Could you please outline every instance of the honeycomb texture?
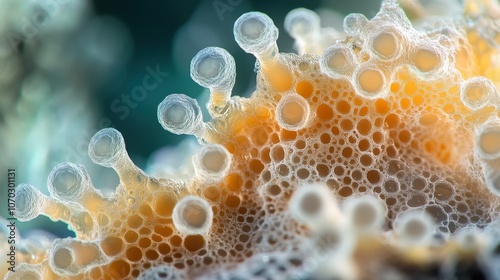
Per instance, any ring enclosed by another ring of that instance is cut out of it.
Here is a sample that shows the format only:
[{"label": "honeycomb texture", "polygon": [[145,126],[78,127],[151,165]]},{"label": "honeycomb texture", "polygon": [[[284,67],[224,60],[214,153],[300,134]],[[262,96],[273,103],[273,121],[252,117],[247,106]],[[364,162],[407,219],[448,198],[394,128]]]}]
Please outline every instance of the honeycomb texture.
[{"label": "honeycomb texture", "polygon": [[[473,0],[464,2],[463,15],[436,18],[426,17],[424,7],[401,5],[393,1],[384,1],[378,14],[370,20],[359,14],[348,15],[344,21],[345,35],[333,43],[328,32],[320,28],[318,15],[304,9],[293,10],[287,17],[285,28],[297,40],[298,54],[279,53],[276,43],[278,31],[271,19],[264,14],[255,12],[244,14],[235,24],[235,39],[244,50],[257,56],[257,88],[250,98],[230,97],[235,75],[234,60],[225,50],[213,47],[199,51],[191,65],[191,75],[196,82],[210,89],[209,111],[213,120],[203,123],[197,102],[180,93],[169,96],[158,107],[158,118],[164,128],[172,133],[196,135],[203,147],[193,158],[194,174],[187,180],[151,177],[135,166],[128,157],[122,135],[114,129],[103,129],[92,138],[88,151],[93,162],[115,169],[121,180],[113,197],[105,197],[94,188],[83,165],[67,163],[56,166],[49,179],[50,198],[24,184],[19,194],[37,210],[20,204],[18,218],[28,220],[39,214],[67,222],[78,237],[36,244],[27,240],[19,272],[6,274],[5,279],[358,279],[436,279],[500,279],[498,247],[500,243],[500,96],[497,87],[500,83],[498,56],[499,31],[494,22],[500,19],[498,2]],[[419,24],[413,26],[402,8],[417,17]]]}]

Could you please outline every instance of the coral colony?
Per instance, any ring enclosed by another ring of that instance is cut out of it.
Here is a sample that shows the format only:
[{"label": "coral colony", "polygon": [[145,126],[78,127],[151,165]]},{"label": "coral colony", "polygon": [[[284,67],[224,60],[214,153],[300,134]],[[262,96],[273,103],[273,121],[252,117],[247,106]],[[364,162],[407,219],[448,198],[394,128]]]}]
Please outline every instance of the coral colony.
[{"label": "coral colony", "polygon": [[234,24],[235,40],[243,50],[256,56],[258,73],[256,91],[248,98],[231,96],[236,74],[234,58],[225,49],[210,47],[201,50],[191,61],[191,75],[194,81],[210,90],[209,110],[212,120],[204,123],[197,101],[183,94],[169,94],[158,107],[158,121],[170,133],[195,135],[202,146],[193,158],[194,174],[188,179],[156,178],[148,175],[133,164],[126,152],[125,142],[118,130],[107,128],[96,133],[89,143],[89,156],[97,164],[115,169],[121,181],[112,197],[106,197],[94,187],[84,166],[73,163],[61,163],[52,170],[47,183],[50,196],[46,196],[30,185],[22,184],[16,187],[17,206],[15,215],[19,221],[28,221],[41,214],[68,223],[77,237],[48,241],[22,240],[18,246],[16,272],[7,272],[5,279],[390,279],[500,279],[500,93],[499,32],[500,6],[492,0],[465,1],[462,14],[449,17],[425,17],[423,7],[412,7],[419,22],[414,27],[399,4],[389,0],[383,2],[379,13],[371,20],[360,14],[350,14],[344,18],[344,35],[339,40],[331,29],[321,28],[318,15],[306,9],[295,9],[286,16],[285,28],[296,41],[299,54],[280,53],[277,45],[278,29],[266,14],[255,12],[243,14]]}]

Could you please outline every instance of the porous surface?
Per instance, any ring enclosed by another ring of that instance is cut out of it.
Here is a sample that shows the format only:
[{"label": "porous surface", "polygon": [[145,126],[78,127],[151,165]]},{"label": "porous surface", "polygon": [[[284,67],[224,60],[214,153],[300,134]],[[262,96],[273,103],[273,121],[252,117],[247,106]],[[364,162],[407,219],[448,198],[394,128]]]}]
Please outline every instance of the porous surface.
[{"label": "porous surface", "polygon": [[[499,67],[493,60],[499,55],[496,45],[499,41],[493,21],[500,19],[495,3],[487,1],[466,1],[463,16],[452,18],[428,18],[420,14],[421,23],[415,28],[397,3],[385,0],[379,13],[370,21],[360,15],[349,15],[345,21],[346,34],[332,45],[322,46],[321,32],[314,24],[314,14],[302,11],[286,24],[298,42],[309,32],[315,47],[299,48],[300,55],[276,52],[274,28],[260,13],[245,14],[237,25],[247,36],[238,40],[244,49],[255,54],[259,64],[256,89],[250,98],[228,97],[227,92],[234,82],[224,80],[224,87],[210,82],[211,97],[209,105],[212,121],[199,124],[200,115],[185,113],[181,122],[193,127],[175,127],[180,121],[163,119],[162,125],[173,132],[194,134],[203,143],[219,144],[210,164],[200,152],[193,158],[196,171],[189,180],[150,177],[132,164],[125,152],[112,166],[119,174],[121,182],[112,198],[106,197],[92,189],[70,201],[61,196],[47,197],[39,212],[68,222],[77,234],[77,239],[57,240],[35,259],[25,258],[22,269],[42,279],[156,279],[308,279],[312,278],[369,279],[402,279],[415,274],[434,279],[441,277],[478,277],[498,279],[500,219],[499,176],[500,127],[495,122],[500,118]],[[177,203],[188,195],[197,197],[204,202],[181,211],[178,219],[183,228],[176,228],[172,216]],[[310,188],[316,196],[293,196],[299,189]],[[204,72],[214,76],[220,71],[232,75],[227,69],[212,69],[205,65]],[[173,114],[164,115],[159,107],[159,117],[172,118]],[[18,279],[14,273],[5,275],[5,279]],[[111,143],[106,149],[119,153]],[[259,35],[268,36],[260,42]]]}]

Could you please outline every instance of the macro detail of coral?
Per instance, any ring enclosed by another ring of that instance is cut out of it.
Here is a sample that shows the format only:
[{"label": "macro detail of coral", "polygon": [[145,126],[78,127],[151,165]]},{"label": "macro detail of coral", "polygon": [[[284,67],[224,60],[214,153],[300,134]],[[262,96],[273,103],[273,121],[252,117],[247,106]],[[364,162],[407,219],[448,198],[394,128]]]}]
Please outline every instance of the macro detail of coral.
[{"label": "macro detail of coral", "polygon": [[285,20],[285,29],[294,38],[298,54],[280,52],[276,42],[279,32],[270,16],[257,12],[244,13],[234,24],[234,37],[239,46],[256,57],[257,85],[250,98],[232,96],[236,75],[235,59],[225,50],[217,47],[201,49],[191,61],[191,78],[211,92],[207,107],[211,119],[205,122],[198,101],[183,94],[169,94],[158,106],[158,122],[169,133],[194,135],[202,145],[192,158],[193,169],[187,178],[170,178],[148,175],[133,163],[126,151],[126,139],[114,128],[101,129],[89,142],[89,157],[95,163],[115,170],[121,180],[113,195],[107,195],[95,188],[85,166],[67,162],[56,165],[47,179],[49,197],[27,183],[16,187],[17,202],[15,215],[19,221],[29,221],[40,215],[66,222],[76,234],[75,238],[48,240],[26,239],[19,255],[20,265],[3,279],[398,279],[500,279],[500,28],[500,4],[492,0],[465,0],[460,14],[433,17],[419,2],[384,0],[377,15],[370,20],[361,14],[350,14],[344,18],[343,32],[321,27],[318,14],[302,8],[290,11]]}]

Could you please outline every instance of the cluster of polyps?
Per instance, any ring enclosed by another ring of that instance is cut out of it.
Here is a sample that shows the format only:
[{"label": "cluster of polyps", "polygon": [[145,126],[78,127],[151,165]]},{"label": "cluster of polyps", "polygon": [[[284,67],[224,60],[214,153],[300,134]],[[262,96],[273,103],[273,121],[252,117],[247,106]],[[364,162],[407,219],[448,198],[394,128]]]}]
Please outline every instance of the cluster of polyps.
[{"label": "cluster of polyps", "polygon": [[416,30],[395,1],[384,1],[380,12],[371,21],[359,14],[350,14],[344,21],[346,38],[332,43],[332,33],[320,28],[318,15],[300,8],[289,13],[285,22],[286,28],[296,40],[301,55],[279,53],[276,43],[278,29],[267,15],[256,12],[244,14],[235,23],[234,36],[241,48],[256,56],[259,68],[257,89],[249,99],[230,97],[235,78],[235,63],[231,55],[221,48],[209,47],[199,52],[191,62],[191,76],[196,82],[210,90],[209,112],[213,120],[204,123],[198,102],[182,94],[170,94],[158,107],[158,120],[171,133],[195,135],[204,145],[193,158],[194,173],[189,181],[150,177],[135,166],[127,155],[122,135],[114,129],[104,129],[93,137],[89,145],[89,156],[95,163],[115,169],[121,181],[113,197],[105,197],[94,188],[84,167],[69,162],[56,166],[49,177],[49,198],[27,185],[19,186],[17,218],[28,221],[42,212],[55,220],[65,220],[77,234],[77,239],[55,240],[42,257],[30,258],[43,245],[26,247],[18,272],[6,274],[6,279],[112,279],[275,278],[279,279],[309,277],[352,279],[404,279],[408,273],[425,277],[487,277],[498,280],[500,229],[500,123],[497,65],[490,61],[499,51],[489,43],[498,41],[487,1],[468,1],[465,11],[466,21],[435,20]]}]

